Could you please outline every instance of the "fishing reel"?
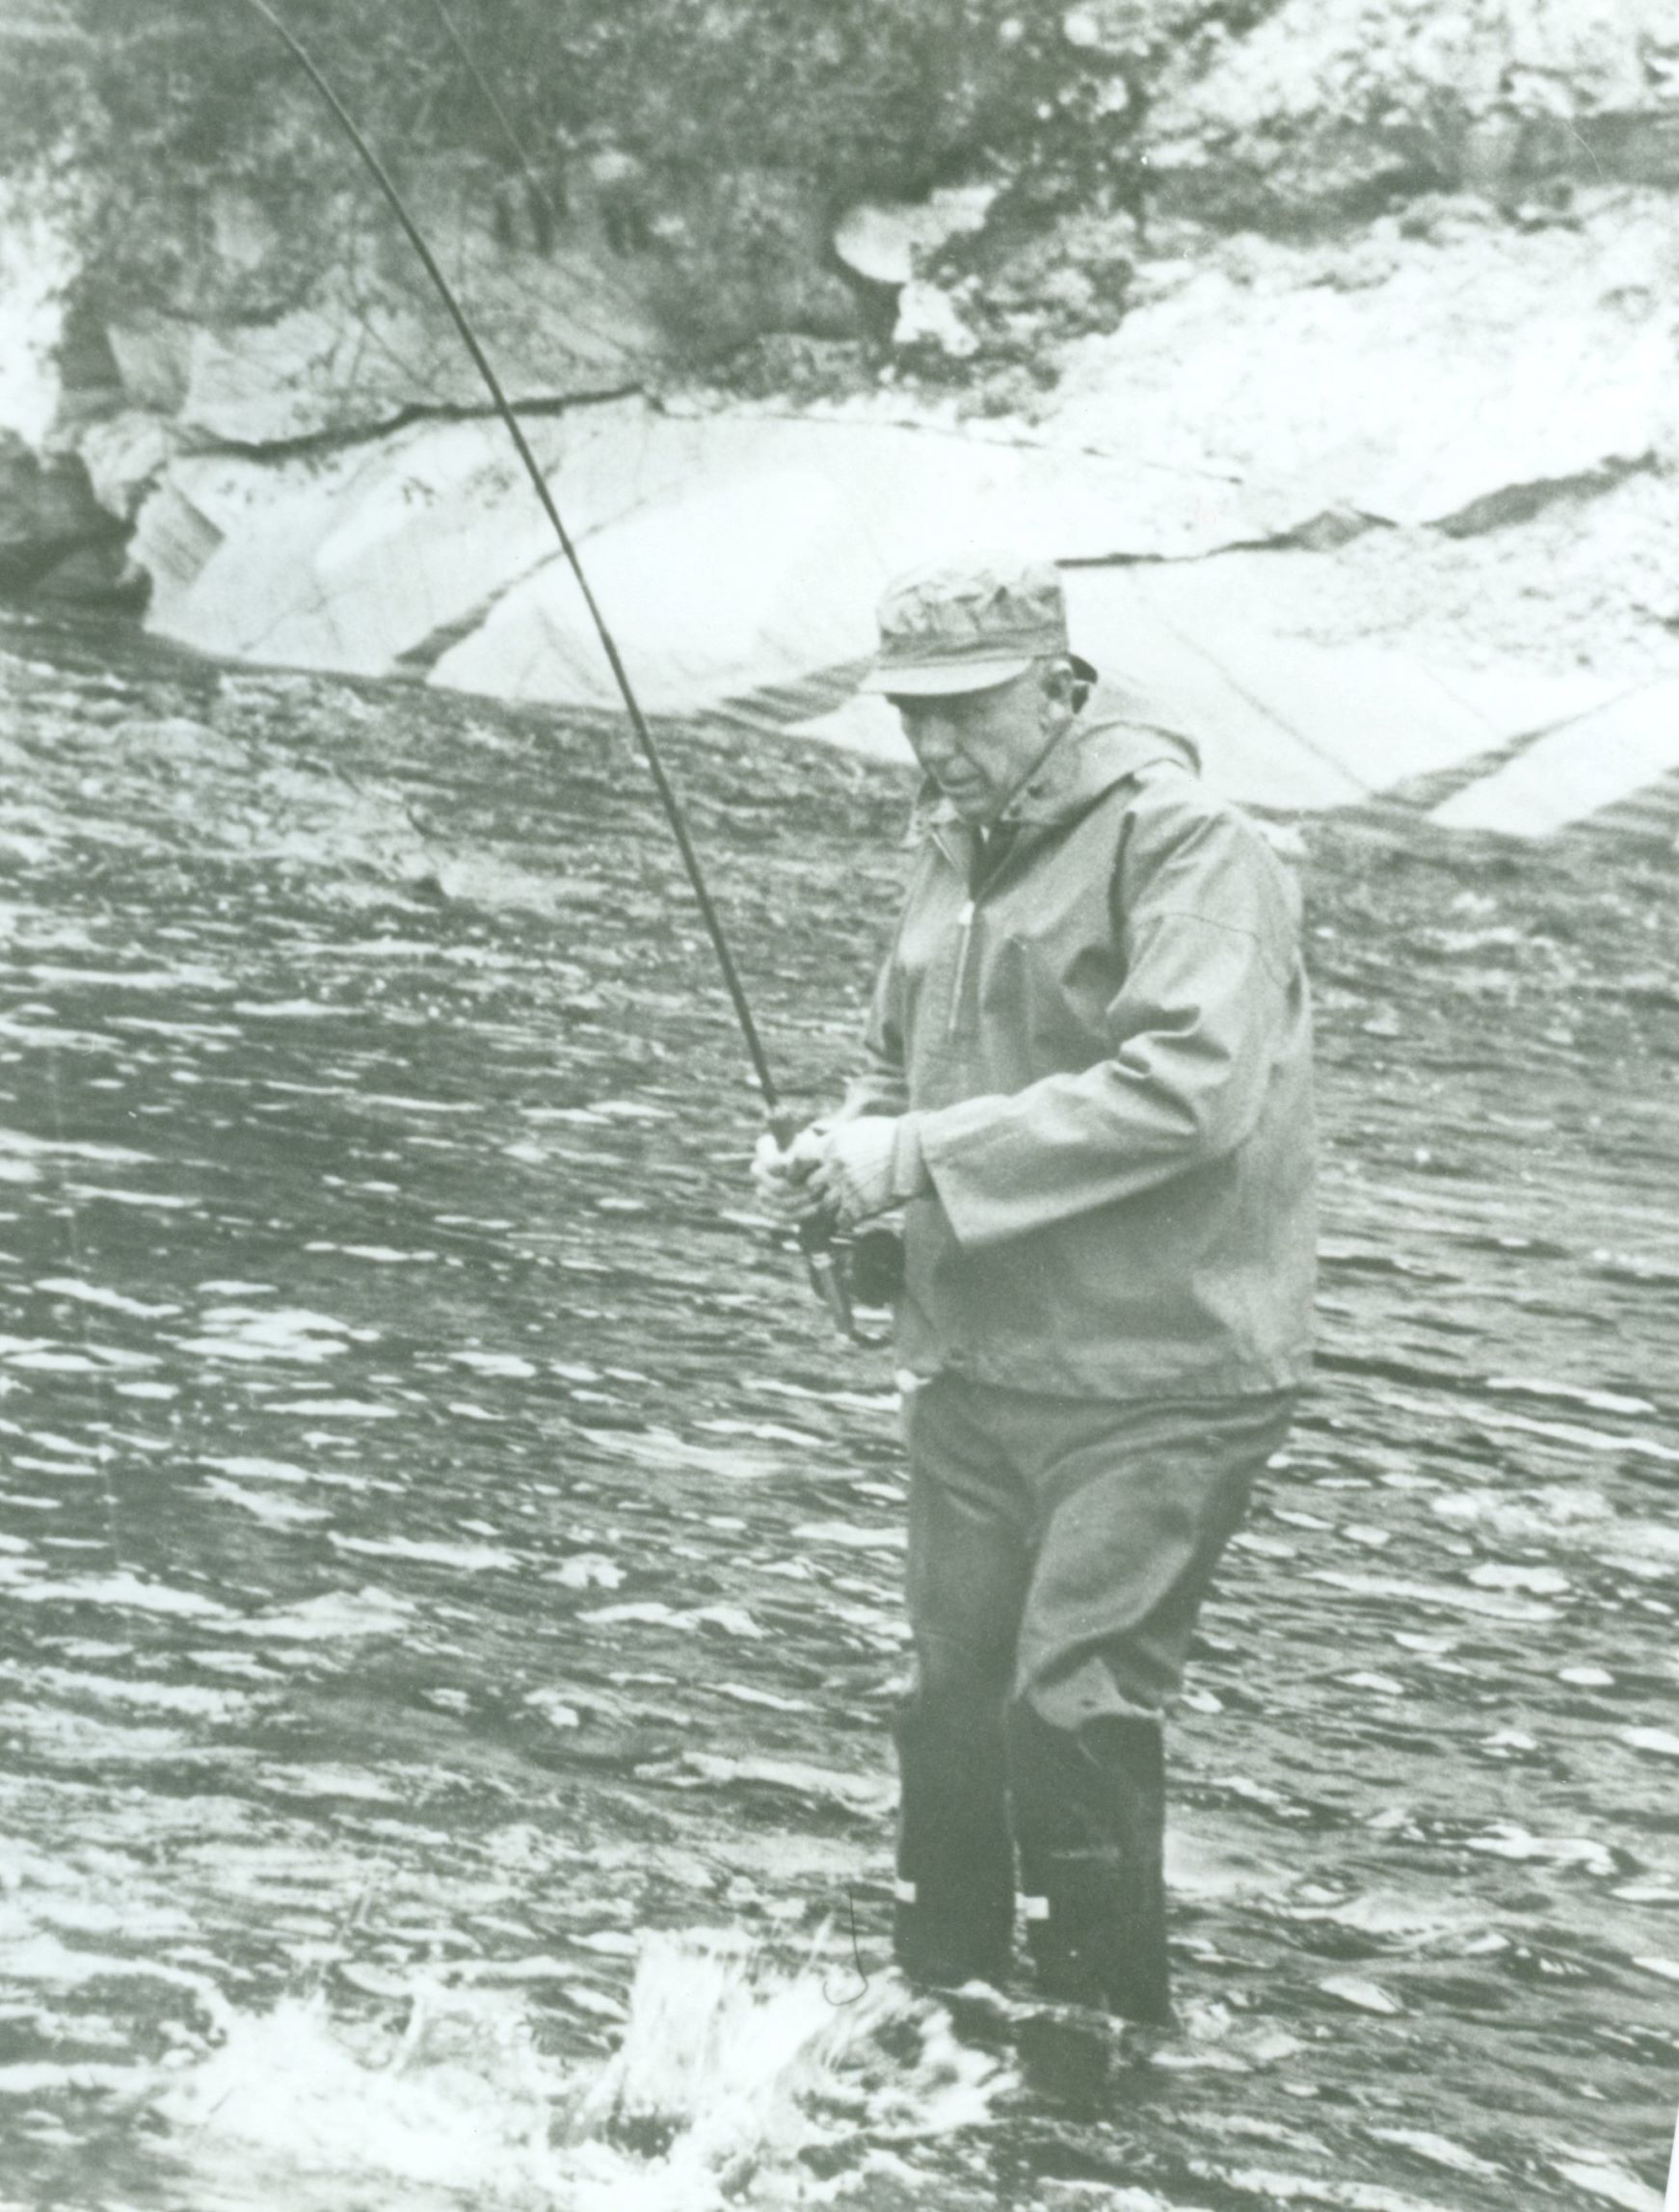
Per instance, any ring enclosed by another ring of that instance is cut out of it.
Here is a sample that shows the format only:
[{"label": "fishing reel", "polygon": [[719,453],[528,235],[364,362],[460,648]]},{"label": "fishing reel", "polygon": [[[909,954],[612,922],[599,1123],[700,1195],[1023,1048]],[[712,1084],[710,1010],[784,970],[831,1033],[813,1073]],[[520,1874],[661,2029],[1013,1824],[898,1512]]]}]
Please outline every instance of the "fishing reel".
[{"label": "fishing reel", "polygon": [[860,1345],[875,1347],[889,1340],[885,1332],[865,1330],[856,1319],[858,1307],[878,1313],[893,1305],[904,1282],[904,1260],[901,1231],[893,1223],[873,1223],[849,1234],[838,1233],[820,1222],[807,1223],[798,1236],[813,1289],[844,1335]]},{"label": "fishing reel", "polygon": [[892,1221],[869,1224],[836,1241],[842,1248],[840,1262],[853,1304],[875,1309],[889,1309],[894,1305],[904,1283],[904,1245],[901,1228]]}]

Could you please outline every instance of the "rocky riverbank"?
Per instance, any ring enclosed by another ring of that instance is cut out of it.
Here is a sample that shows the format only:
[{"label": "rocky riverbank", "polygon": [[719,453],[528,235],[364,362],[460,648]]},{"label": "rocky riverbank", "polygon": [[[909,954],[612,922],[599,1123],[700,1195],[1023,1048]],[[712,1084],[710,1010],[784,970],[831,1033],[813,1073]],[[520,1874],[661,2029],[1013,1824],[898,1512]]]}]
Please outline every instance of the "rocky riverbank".
[{"label": "rocky riverbank", "polygon": [[[783,320],[703,380],[684,362],[665,263],[612,231],[610,200],[580,198],[546,252],[474,227],[468,179],[439,177],[422,211],[511,390],[652,709],[772,723],[890,755],[898,743],[885,711],[844,703],[881,580],[910,560],[959,543],[1027,542],[1066,564],[1084,648],[1204,733],[1211,771],[1239,795],[1283,809],[1338,806],[1395,791],[1458,821],[1532,834],[1657,790],[1630,818],[1667,834],[1660,780],[1679,763],[1679,53],[1640,0],[1603,11],[1468,8],[1447,35],[1421,9],[1342,0],[1327,10],[1281,6],[1240,38],[1188,40],[1126,143],[1149,188],[1026,224],[1014,184],[975,183],[909,206],[853,206],[833,230],[824,307],[784,284]],[[49,458],[0,456],[0,589],[114,599],[147,589],[151,628],[209,653],[591,708],[611,703],[599,648],[536,502],[437,302],[333,200],[327,211],[347,249],[306,300],[266,316],[72,318],[58,352],[65,386]],[[1066,40],[1121,62],[1126,11],[1111,2],[1068,13]],[[220,252],[253,267],[274,248],[249,207],[227,212]]]}]

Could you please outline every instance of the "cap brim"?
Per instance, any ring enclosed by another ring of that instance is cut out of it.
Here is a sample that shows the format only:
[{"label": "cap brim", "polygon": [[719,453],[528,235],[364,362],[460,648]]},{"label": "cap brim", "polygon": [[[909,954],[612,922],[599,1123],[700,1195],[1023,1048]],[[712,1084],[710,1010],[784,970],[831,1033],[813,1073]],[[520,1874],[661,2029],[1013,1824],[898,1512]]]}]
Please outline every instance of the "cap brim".
[{"label": "cap brim", "polygon": [[863,678],[859,687],[862,692],[893,697],[916,698],[969,694],[996,688],[1014,680],[1034,665],[1029,655],[993,661],[966,660],[949,663],[877,665]]}]

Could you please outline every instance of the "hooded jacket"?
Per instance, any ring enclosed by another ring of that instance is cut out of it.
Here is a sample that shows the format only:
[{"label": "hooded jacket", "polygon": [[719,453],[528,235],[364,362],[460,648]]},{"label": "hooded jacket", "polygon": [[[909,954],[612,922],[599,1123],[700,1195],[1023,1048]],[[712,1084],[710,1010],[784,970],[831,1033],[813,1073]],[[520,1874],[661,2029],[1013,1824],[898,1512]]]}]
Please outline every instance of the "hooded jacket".
[{"label": "hooded jacket", "polygon": [[903,1363],[918,1375],[944,1372],[1052,1395],[1119,1399],[1245,1395],[1294,1386],[1306,1372],[1315,1255],[1309,1007],[1294,884],[1252,822],[1204,792],[1187,740],[1104,713],[1101,692],[983,839],[944,804],[921,810],[912,836],[917,855],[898,930],[872,999],[865,1068],[848,1092],[845,1112],[912,1113],[932,1192],[909,1202],[896,1339]]}]

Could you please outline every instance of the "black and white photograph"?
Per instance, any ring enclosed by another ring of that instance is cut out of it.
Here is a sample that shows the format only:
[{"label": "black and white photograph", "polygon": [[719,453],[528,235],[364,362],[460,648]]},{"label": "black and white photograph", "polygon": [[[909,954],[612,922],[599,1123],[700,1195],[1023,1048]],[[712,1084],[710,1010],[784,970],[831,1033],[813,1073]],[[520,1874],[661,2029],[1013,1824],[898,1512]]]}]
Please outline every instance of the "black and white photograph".
[{"label": "black and white photograph", "polygon": [[1649,0],[0,0],[0,2212],[1679,2212],[1679,9]]}]

